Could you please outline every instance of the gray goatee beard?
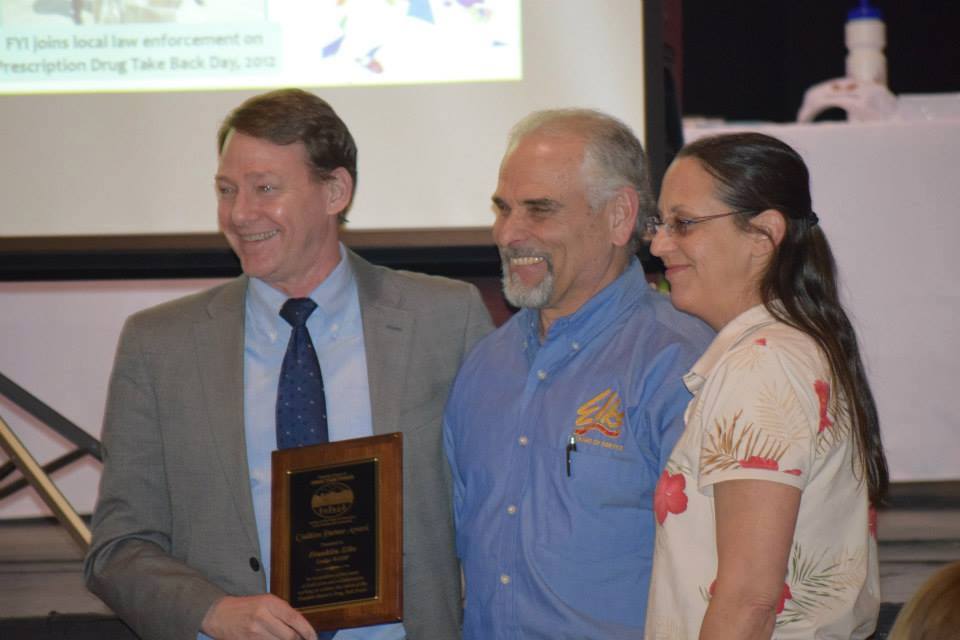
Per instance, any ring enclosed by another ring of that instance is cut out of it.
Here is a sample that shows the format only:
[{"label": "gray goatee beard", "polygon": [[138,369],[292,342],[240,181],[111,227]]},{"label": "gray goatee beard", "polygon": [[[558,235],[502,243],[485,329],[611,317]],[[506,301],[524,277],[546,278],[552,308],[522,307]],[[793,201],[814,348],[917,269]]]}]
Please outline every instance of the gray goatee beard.
[{"label": "gray goatee beard", "polygon": [[[500,251],[502,264],[502,287],[504,295],[509,303],[516,307],[523,308],[542,309],[547,305],[553,292],[554,284],[554,274],[551,258],[547,255],[527,251],[503,249]],[[541,281],[535,285],[531,286],[524,285],[520,280],[512,275],[509,262],[511,258],[530,256],[543,257],[547,268],[547,272]]]}]

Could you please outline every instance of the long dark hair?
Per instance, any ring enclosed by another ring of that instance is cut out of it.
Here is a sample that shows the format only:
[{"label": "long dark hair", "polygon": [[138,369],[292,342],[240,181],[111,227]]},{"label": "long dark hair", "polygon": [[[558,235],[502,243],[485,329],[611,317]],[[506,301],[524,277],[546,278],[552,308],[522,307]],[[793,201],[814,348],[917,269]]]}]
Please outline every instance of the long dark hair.
[{"label": "long dark hair", "polygon": [[833,406],[841,411],[840,398],[844,399],[848,408],[860,467],[865,470],[871,502],[878,505],[888,489],[888,470],[880,435],[876,405],[868,382],[854,330],[839,300],[834,257],[811,205],[808,168],[796,151],[778,139],[760,133],[741,133],[705,137],[684,147],[677,156],[696,158],[717,183],[717,197],[734,210],[746,212],[733,217],[740,229],[750,232],[760,231],[749,221],[752,216],[770,209],[779,211],[785,217],[785,234],[776,249],[760,284],[763,303],[772,316],[811,337],[818,345],[828,360],[833,380]]}]

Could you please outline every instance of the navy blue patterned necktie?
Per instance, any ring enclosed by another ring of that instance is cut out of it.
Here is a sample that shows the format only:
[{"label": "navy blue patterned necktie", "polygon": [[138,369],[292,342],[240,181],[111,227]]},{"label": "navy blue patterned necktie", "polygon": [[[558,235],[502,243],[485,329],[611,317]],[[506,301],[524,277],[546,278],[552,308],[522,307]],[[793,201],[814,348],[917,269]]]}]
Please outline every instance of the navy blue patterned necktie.
[{"label": "navy blue patterned necktie", "polygon": [[[318,306],[311,298],[295,298],[286,300],[279,313],[293,328],[280,371],[276,412],[276,433],[278,449],[282,449],[329,442],[324,386],[319,362],[306,326],[307,319]],[[332,640],[337,631],[317,631],[318,640]]]},{"label": "navy blue patterned necktie", "polygon": [[282,449],[328,442],[329,438],[324,388],[319,362],[306,326],[307,319],[317,306],[311,298],[295,298],[286,300],[279,314],[293,327],[280,372],[276,410],[276,432],[278,449]]}]

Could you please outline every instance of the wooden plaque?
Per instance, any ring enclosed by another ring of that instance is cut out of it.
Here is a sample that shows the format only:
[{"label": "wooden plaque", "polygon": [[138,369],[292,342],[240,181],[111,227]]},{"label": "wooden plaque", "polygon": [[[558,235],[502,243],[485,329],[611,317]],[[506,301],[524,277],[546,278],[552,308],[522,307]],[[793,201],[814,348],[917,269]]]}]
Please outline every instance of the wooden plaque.
[{"label": "wooden plaque", "polygon": [[272,452],[271,592],[289,602],[319,631],[396,622],[402,620],[402,439],[399,433],[313,445]]}]

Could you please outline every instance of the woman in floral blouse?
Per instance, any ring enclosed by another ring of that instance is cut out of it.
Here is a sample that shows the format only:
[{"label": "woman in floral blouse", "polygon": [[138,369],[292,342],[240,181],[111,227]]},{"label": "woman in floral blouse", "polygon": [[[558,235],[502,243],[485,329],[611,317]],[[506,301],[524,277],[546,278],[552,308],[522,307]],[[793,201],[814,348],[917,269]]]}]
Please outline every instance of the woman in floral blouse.
[{"label": "woman in floral blouse", "polygon": [[706,137],[683,148],[664,178],[658,215],[646,221],[652,252],[663,260],[674,306],[701,318],[719,332],[713,343],[683,379],[694,396],[686,411],[686,428],[661,477],[655,497],[657,536],[646,633],[647,640],[678,638],[867,638],[874,630],[880,601],[874,506],[886,490],[887,474],[876,410],[853,329],[839,302],[833,256],[811,205],[808,170],[796,151],[780,141],[758,133]]}]

